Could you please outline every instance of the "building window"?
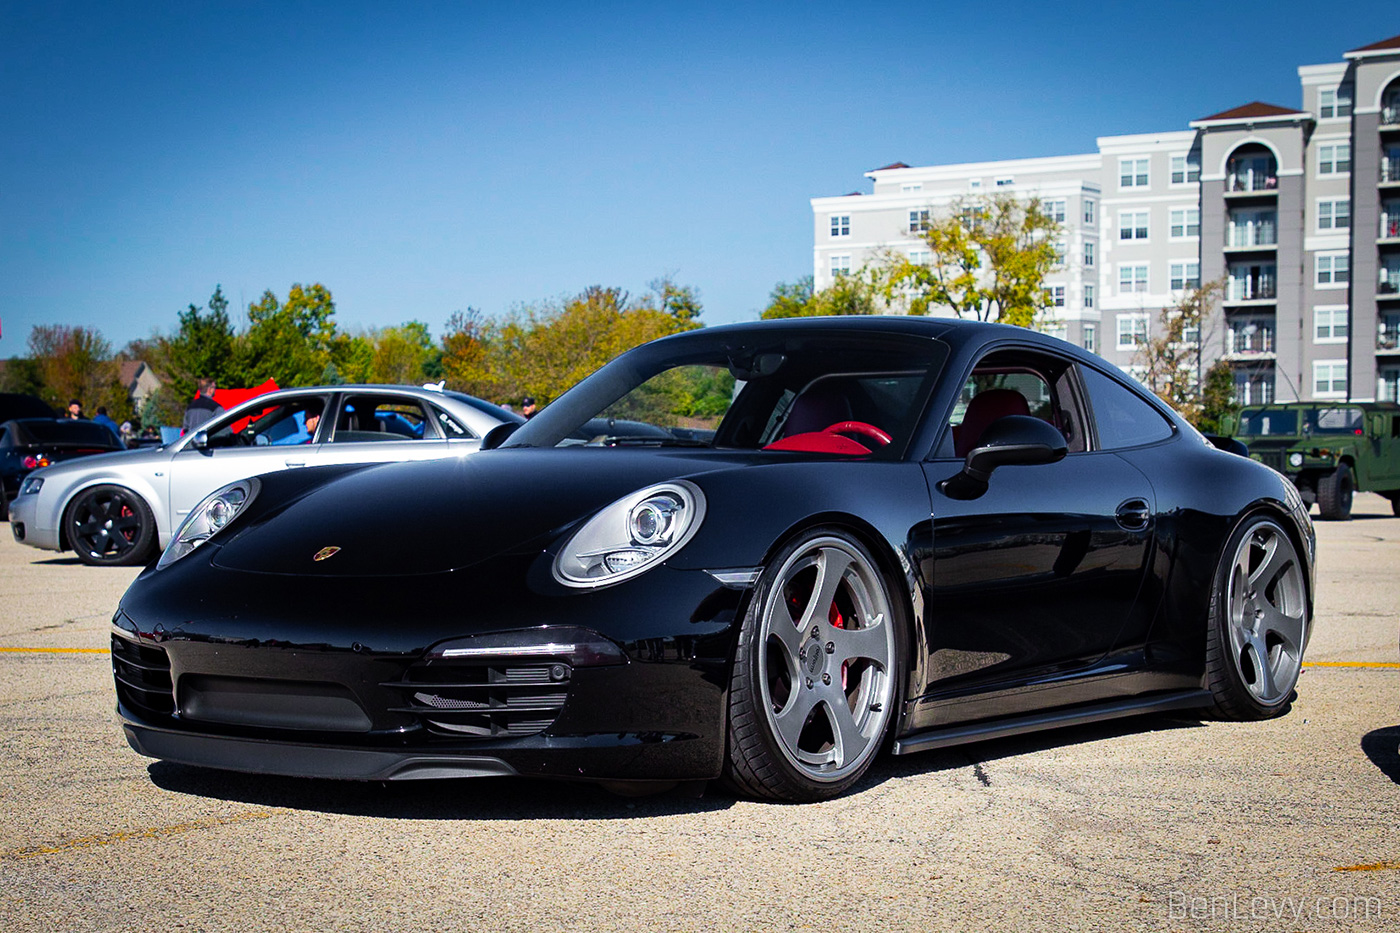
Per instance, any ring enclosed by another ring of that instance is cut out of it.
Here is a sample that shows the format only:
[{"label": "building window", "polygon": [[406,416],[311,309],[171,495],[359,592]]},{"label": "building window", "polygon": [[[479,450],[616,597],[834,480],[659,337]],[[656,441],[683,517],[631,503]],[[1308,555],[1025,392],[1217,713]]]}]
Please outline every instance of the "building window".
[{"label": "building window", "polygon": [[850,274],[850,263],[851,259],[850,255],[833,255],[830,259],[830,269],[833,279]]},{"label": "building window", "polygon": [[1086,308],[1094,308],[1094,295],[1095,287],[1090,284],[1083,285],[1083,306]]},{"label": "building window", "polygon": [[978,190],[982,188],[982,183],[980,179],[973,179],[969,181],[969,190]]},{"label": "building window", "polygon": [[1199,237],[1200,221],[1199,207],[1172,209],[1170,213],[1170,237],[1174,239],[1195,238]]},{"label": "building window", "polygon": [[1045,288],[1047,299],[1047,305],[1054,307],[1061,308],[1065,306],[1066,287],[1063,285],[1050,285]]},{"label": "building window", "polygon": [[1200,288],[1200,272],[1199,261],[1183,261],[1170,263],[1170,288],[1174,291],[1179,291],[1191,288]]},{"label": "building window", "polygon": [[1314,342],[1319,344],[1332,343],[1345,343],[1348,336],[1348,308],[1344,306],[1318,307],[1314,309]]},{"label": "building window", "polygon": [[1058,241],[1053,244],[1054,256],[1055,265],[1063,266],[1065,262],[1066,252],[1066,245],[1063,241]]},{"label": "building window", "polygon": [[1338,398],[1345,397],[1347,393],[1347,362],[1343,360],[1315,361],[1313,367],[1314,380],[1313,393],[1316,398]]},{"label": "building window", "polygon": [[1086,241],[1083,245],[1083,262],[1086,267],[1093,267],[1095,260],[1095,244],[1091,241]]},{"label": "building window", "polygon": [[1091,200],[1085,200],[1083,203],[1084,212],[1083,210],[1084,223],[1089,224],[1095,223],[1095,202]]},{"label": "building window", "polygon": [[1400,367],[1381,367],[1378,372],[1377,401],[1400,402]]},{"label": "building window", "polygon": [[1246,248],[1277,245],[1277,216],[1274,210],[1251,210],[1238,209],[1229,211],[1226,241],[1226,247]]},{"label": "building window", "polygon": [[1014,177],[1008,176],[995,178],[995,187],[1004,187],[1014,185]]},{"label": "building window", "polygon": [[909,252],[909,262],[915,265],[928,266],[932,263],[932,251],[925,249],[914,249]]},{"label": "building window", "polygon": [[1175,185],[1199,182],[1200,168],[1199,164],[1187,155],[1171,156],[1171,183]]},{"label": "building window", "polygon": [[1319,118],[1324,119],[1350,116],[1352,111],[1352,102],[1349,95],[1338,87],[1338,89],[1321,89],[1319,96]]},{"label": "building window", "polygon": [[1132,313],[1117,315],[1117,349],[1133,351],[1148,341],[1148,315],[1144,313]]},{"label": "building window", "polygon": [[1042,204],[1043,211],[1050,219],[1057,223],[1064,223],[1066,219],[1066,201],[1062,199],[1045,200]]},{"label": "building window", "polygon": [[1127,264],[1119,266],[1119,294],[1148,293],[1148,264],[1142,264]]},{"label": "building window", "polygon": [[1086,350],[1090,352],[1096,352],[1096,325],[1091,323],[1084,323],[1082,329],[1083,345]]},{"label": "building window", "polygon": [[1145,187],[1149,185],[1149,168],[1150,160],[1146,158],[1133,159],[1128,157],[1119,160],[1120,188]]},{"label": "building window", "polygon": [[1315,283],[1317,287],[1327,287],[1334,288],[1346,286],[1349,281],[1349,254],[1345,252],[1337,253],[1318,253],[1315,258]]},{"label": "building window", "polygon": [[845,237],[850,235],[850,219],[849,215],[833,215],[830,219],[830,233],[831,237]]},{"label": "building window", "polygon": [[1318,216],[1317,227],[1318,231],[1329,230],[1340,230],[1350,228],[1350,199],[1337,199],[1335,200],[1323,200],[1318,203]]},{"label": "building window", "polygon": [[1350,144],[1347,142],[1320,146],[1318,152],[1318,175],[1324,175],[1348,173],[1351,167]]},{"label": "building window", "polygon": [[913,193],[922,191],[923,186],[919,181],[914,183],[906,183],[901,185],[901,192],[906,193]]},{"label": "building window", "polygon": [[908,227],[908,233],[917,233],[924,232],[930,229],[930,209],[911,209],[908,213],[909,222]]},{"label": "building window", "polygon": [[1119,239],[1123,241],[1142,240],[1148,240],[1149,211],[1124,211],[1119,213]]},{"label": "building window", "polygon": [[1251,367],[1238,369],[1234,372],[1235,382],[1235,401],[1242,405],[1265,405],[1274,402],[1274,374],[1271,367]]}]

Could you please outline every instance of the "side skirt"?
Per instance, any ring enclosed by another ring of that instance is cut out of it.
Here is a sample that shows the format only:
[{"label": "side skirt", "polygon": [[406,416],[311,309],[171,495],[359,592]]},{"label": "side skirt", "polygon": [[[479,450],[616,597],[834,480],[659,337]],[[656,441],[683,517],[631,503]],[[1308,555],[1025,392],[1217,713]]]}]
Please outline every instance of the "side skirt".
[{"label": "side skirt", "polygon": [[1116,700],[987,721],[927,730],[897,739],[891,748],[894,755],[903,755],[965,743],[1007,737],[1052,728],[1085,724],[1162,711],[1210,707],[1212,701],[1210,691],[1201,689]]}]

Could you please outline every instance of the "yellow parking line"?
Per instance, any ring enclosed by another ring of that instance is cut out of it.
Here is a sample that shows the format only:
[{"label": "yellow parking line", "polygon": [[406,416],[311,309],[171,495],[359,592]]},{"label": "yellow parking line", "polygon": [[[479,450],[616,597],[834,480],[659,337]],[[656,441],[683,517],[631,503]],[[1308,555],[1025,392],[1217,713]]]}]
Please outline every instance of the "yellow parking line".
[{"label": "yellow parking line", "polygon": [[267,811],[253,811],[224,817],[216,817],[160,827],[154,827],[75,839],[53,845],[24,848],[0,853],[0,859],[24,859],[74,850],[108,845],[134,840],[149,839],[242,822],[270,818],[272,814]]},{"label": "yellow parking line", "polygon": [[1395,870],[1400,870],[1400,861],[1383,861],[1381,862],[1349,866],[1335,867],[1333,871],[1343,872],[1364,871]]},{"label": "yellow parking line", "polygon": [[94,654],[109,654],[111,649],[103,648],[63,648],[41,647],[6,647],[0,646],[0,653],[71,653]]},{"label": "yellow parking line", "polygon": [[1343,661],[1331,662],[1304,662],[1302,667],[1339,668],[1385,669],[1400,669],[1400,662],[1347,662]]}]

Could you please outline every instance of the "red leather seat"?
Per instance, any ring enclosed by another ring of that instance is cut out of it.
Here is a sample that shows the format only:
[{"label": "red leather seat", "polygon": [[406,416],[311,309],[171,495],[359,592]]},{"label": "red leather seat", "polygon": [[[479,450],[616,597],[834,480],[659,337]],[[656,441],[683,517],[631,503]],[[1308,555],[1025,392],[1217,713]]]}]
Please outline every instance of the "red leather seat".
[{"label": "red leather seat", "polygon": [[971,399],[961,424],[953,427],[953,434],[956,457],[964,457],[976,446],[983,432],[993,421],[1008,415],[1030,415],[1026,398],[1018,392],[1006,389],[989,389],[981,392]]}]

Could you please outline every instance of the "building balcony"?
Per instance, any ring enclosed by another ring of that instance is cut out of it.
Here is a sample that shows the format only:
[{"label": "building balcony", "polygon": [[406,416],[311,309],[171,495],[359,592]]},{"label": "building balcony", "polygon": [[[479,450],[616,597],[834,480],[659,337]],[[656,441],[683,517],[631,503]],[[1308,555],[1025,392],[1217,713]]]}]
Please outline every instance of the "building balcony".
[{"label": "building balcony", "polygon": [[1276,174],[1270,173],[1248,172],[1232,173],[1227,175],[1225,186],[1225,195],[1270,194],[1277,194],[1278,178]]},{"label": "building balcony", "polygon": [[1275,249],[1277,245],[1277,232],[1275,228],[1268,227],[1264,228],[1247,226],[1227,228],[1225,248],[1234,250],[1259,249]]},{"label": "building balcony", "polygon": [[1380,116],[1380,125],[1383,127],[1400,127],[1400,101],[1392,101],[1382,105]]},{"label": "building balcony", "polygon": [[1400,210],[1393,209],[1381,215],[1378,237],[1381,241],[1400,240]]},{"label": "building balcony", "polygon": [[1377,293],[1379,297],[1400,297],[1400,267],[1385,266],[1381,268],[1377,287]]},{"label": "building balcony", "polygon": [[1388,156],[1380,162],[1380,185],[1400,185],[1400,156]]}]

